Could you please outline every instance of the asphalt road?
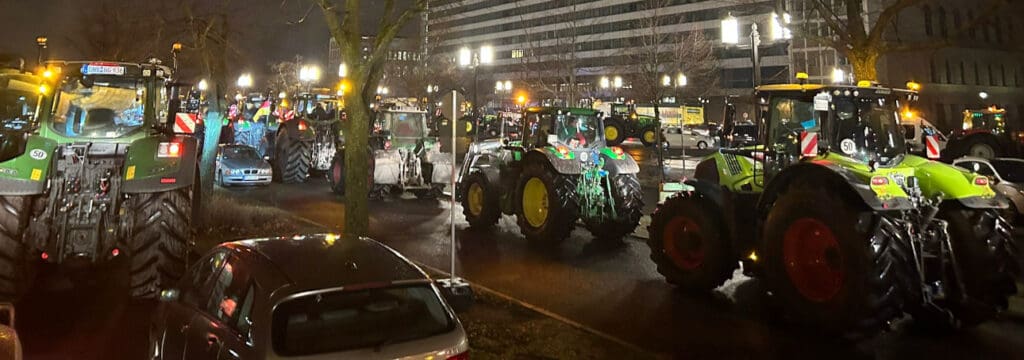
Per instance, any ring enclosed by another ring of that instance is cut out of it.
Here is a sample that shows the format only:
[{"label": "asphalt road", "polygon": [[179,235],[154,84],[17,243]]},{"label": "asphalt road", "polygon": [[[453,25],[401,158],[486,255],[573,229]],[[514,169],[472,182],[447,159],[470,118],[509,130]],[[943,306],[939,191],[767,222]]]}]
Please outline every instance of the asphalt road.
[{"label": "asphalt road", "polygon": [[[608,248],[595,245],[586,229],[576,229],[568,240],[556,248],[541,248],[529,245],[519,232],[514,217],[504,216],[493,231],[477,232],[470,230],[461,213],[461,207],[456,204],[457,273],[473,282],[488,287],[656,353],[683,358],[903,358],[1024,358],[1024,313],[1018,312],[965,333],[939,338],[908,330],[892,332],[871,343],[857,347],[773,322],[763,307],[757,281],[738,277],[715,296],[700,298],[688,297],[673,289],[656,271],[643,240],[633,236],[620,246]],[[372,203],[370,225],[372,237],[387,243],[413,259],[433,267],[445,269],[449,268],[449,204],[447,200],[435,201],[417,200],[406,194],[403,198]],[[303,185],[275,185],[269,188],[229,189],[234,195],[265,202],[323,224],[339,228],[342,222],[342,199],[330,193],[325,181],[317,178]],[[642,163],[645,184],[657,184],[656,162],[650,150],[628,145],[627,151]],[[648,186],[645,190],[646,214],[656,205],[656,189]],[[682,176],[676,169],[670,176]]]},{"label": "asphalt road", "polygon": [[[609,248],[594,245],[588,232],[578,228],[568,240],[555,249],[529,246],[519,233],[513,217],[502,217],[498,227],[488,232],[469,231],[458,206],[456,210],[457,272],[466,279],[653,352],[678,358],[926,358],[1024,359],[1024,315],[1021,300],[1017,299],[1015,312],[970,331],[950,336],[936,337],[905,329],[889,333],[874,342],[857,347],[774,322],[761,304],[757,281],[736,277],[715,296],[699,298],[686,296],[675,290],[656,272],[642,239],[630,238],[623,245]],[[125,272],[107,268],[94,272],[89,282],[72,288],[47,268],[41,276],[45,281],[18,305],[18,327],[26,349],[26,359],[139,359],[145,356],[145,332],[153,304],[127,301]],[[447,269],[449,262],[448,201],[423,201],[408,197],[371,204],[371,236],[394,247],[411,258],[432,267]],[[236,196],[261,201],[331,227],[341,227],[343,210],[342,199],[330,193],[325,180],[316,177],[306,184],[244,189],[218,189]],[[645,184],[657,184],[657,172],[650,152],[635,146],[626,147],[642,164]],[[646,188],[646,213],[650,213],[656,200],[655,188]],[[677,169],[670,176],[682,176]]]}]

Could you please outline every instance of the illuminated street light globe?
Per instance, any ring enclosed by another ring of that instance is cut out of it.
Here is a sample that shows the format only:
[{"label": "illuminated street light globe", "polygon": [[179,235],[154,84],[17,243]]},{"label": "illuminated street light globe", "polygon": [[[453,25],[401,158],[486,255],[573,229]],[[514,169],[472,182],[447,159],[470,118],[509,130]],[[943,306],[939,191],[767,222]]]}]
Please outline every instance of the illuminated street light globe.
[{"label": "illuminated street light globe", "polygon": [[208,87],[208,84],[206,80],[205,79],[201,79],[197,85],[198,90],[203,91],[207,91]]}]

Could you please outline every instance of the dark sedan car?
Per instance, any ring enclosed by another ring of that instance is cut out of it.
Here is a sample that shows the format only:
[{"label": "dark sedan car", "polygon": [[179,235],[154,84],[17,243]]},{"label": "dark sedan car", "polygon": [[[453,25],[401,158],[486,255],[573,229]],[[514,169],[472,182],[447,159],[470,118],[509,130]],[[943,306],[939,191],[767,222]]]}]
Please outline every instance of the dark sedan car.
[{"label": "dark sedan car", "polygon": [[150,334],[153,359],[213,359],[468,359],[468,342],[462,326],[440,291],[423,271],[389,247],[369,239],[348,240],[326,234],[242,241],[222,244],[210,251],[191,267],[176,289],[164,290]]},{"label": "dark sedan car", "polygon": [[234,144],[230,145],[220,145],[216,160],[216,182],[221,186],[244,185],[270,185],[273,176],[271,165],[259,155],[255,148],[245,145]]}]

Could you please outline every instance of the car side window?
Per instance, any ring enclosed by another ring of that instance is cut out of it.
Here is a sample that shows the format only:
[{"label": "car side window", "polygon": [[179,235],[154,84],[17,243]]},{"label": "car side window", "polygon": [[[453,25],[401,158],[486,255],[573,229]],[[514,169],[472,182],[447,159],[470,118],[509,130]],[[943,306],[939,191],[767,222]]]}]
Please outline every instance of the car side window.
[{"label": "car side window", "polygon": [[182,293],[182,299],[184,302],[197,307],[203,303],[209,293],[209,285],[220,268],[224,265],[228,254],[224,251],[218,251],[201,260],[194,266],[186,279],[185,286],[181,289]]},{"label": "car side window", "polygon": [[217,276],[213,284],[209,300],[203,309],[207,314],[225,324],[242,333],[248,330],[247,326],[244,331],[238,326],[243,320],[242,313],[247,312],[251,309],[254,293],[249,270],[237,256],[232,256],[224,266],[223,270]]}]

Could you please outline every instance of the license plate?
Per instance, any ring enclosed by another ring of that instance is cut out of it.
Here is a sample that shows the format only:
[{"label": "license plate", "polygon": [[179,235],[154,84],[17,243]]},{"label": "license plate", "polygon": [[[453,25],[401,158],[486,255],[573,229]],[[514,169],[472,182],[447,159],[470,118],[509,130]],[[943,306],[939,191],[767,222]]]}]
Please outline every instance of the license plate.
[{"label": "license plate", "polygon": [[244,180],[247,181],[254,181],[258,179],[258,177],[257,176],[247,175],[245,177],[244,175]]}]

